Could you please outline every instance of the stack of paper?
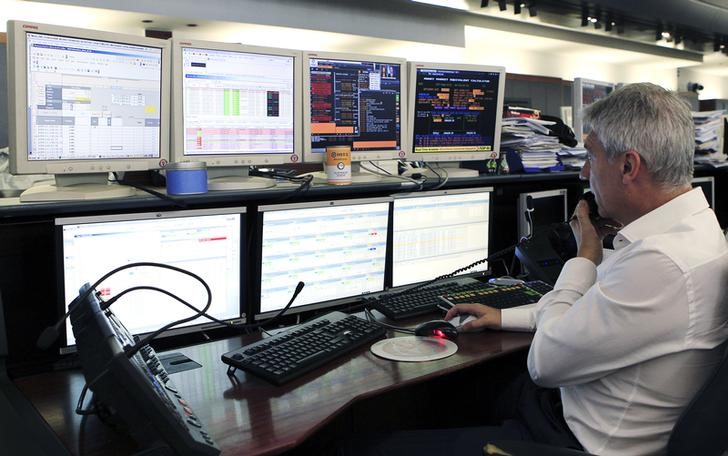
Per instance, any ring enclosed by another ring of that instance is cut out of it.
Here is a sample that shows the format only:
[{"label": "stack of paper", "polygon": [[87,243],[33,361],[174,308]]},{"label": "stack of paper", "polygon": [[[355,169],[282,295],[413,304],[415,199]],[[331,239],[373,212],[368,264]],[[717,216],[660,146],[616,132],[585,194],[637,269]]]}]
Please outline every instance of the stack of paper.
[{"label": "stack of paper", "polygon": [[696,163],[720,164],[726,162],[726,156],[722,151],[722,141],[721,143],[723,118],[724,110],[713,111],[693,112],[692,115],[695,128],[695,154],[694,159]]},{"label": "stack of paper", "polygon": [[[555,124],[555,122],[529,118],[517,117],[506,117],[502,121],[501,147],[516,151],[521,157],[524,169],[546,169],[561,165],[559,156],[570,156],[570,153],[564,153],[565,149],[571,149],[559,143],[558,137],[550,135],[550,129],[546,126]],[[577,157],[580,152],[576,151]],[[583,164],[583,154],[581,154]]]}]

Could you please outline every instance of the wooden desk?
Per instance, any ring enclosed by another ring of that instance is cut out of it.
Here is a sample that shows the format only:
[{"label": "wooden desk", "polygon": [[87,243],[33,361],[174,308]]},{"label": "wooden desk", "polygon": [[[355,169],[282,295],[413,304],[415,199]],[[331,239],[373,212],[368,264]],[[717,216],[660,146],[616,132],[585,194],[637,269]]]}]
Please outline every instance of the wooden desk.
[{"label": "wooden desk", "polygon": [[[204,367],[173,374],[171,378],[209,431],[225,455],[247,455],[280,453],[300,445],[335,419],[362,402],[450,376],[509,354],[525,351],[531,340],[531,334],[499,332],[461,335],[456,341],[459,347],[455,355],[438,361],[413,363],[393,362],[376,357],[365,347],[280,388],[238,370],[233,378],[226,375],[226,367],[220,360],[220,355],[241,345],[241,338],[227,339],[178,350],[199,363]],[[128,454],[135,451],[134,443],[108,428],[95,417],[82,418],[73,412],[84,382],[80,371],[62,371],[16,379],[15,383],[74,454]]]}]

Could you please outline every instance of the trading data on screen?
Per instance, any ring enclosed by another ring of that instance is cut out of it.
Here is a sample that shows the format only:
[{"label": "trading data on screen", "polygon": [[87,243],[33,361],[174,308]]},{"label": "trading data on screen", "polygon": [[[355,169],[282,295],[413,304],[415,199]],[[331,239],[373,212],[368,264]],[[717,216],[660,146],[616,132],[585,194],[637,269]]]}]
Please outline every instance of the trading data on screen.
[{"label": "trading data on screen", "polygon": [[[405,198],[395,198],[393,214],[393,253],[392,286],[398,286],[425,281],[450,273],[488,256],[489,216],[490,192],[478,192],[474,193],[452,194]],[[487,264],[483,264],[467,272],[487,270]]]},{"label": "trading data on screen", "polygon": [[324,153],[327,146],[348,145],[355,151],[380,150],[401,150],[401,83],[402,69],[401,64],[309,58],[310,76],[311,145],[313,153]]},{"label": "trading data on screen", "polygon": [[162,52],[161,48],[27,32],[28,160],[65,160],[155,158],[160,156],[161,83]]},{"label": "trading data on screen", "polygon": [[413,153],[474,152],[489,152],[493,150],[495,140],[497,116],[501,115],[497,110],[497,101],[500,73],[494,72],[417,68],[416,80],[413,143]]},{"label": "trading data on screen", "polygon": [[[212,303],[208,313],[219,319],[240,318],[240,280],[241,216],[238,212],[224,214],[88,223],[70,223],[62,225],[62,235],[65,302],[69,303],[77,296],[80,286],[86,282],[93,283],[106,273],[125,264],[150,261],[178,267],[199,275],[209,286],[212,292]],[[151,332],[175,320],[194,315],[194,311],[173,299],[158,292],[147,290],[139,290],[128,294],[114,303],[112,310],[133,334]],[[168,290],[198,308],[203,308],[207,301],[207,294],[203,286],[194,278],[167,269],[141,267],[126,269],[106,279],[97,289],[103,298],[109,298],[130,287],[148,285]],[[209,319],[199,318],[184,325],[211,323]],[[73,343],[73,336],[68,323],[69,346]]]},{"label": "trading data on screen", "polygon": [[182,51],[183,70],[184,146],[184,155],[267,154],[274,153],[292,154],[294,149],[294,56],[289,56],[184,47]]},{"label": "trading data on screen", "polygon": [[282,309],[300,280],[306,285],[293,306],[298,306],[350,297],[383,290],[384,286],[385,265],[389,202],[374,202],[362,204],[264,211],[263,220],[260,311],[267,312]]}]

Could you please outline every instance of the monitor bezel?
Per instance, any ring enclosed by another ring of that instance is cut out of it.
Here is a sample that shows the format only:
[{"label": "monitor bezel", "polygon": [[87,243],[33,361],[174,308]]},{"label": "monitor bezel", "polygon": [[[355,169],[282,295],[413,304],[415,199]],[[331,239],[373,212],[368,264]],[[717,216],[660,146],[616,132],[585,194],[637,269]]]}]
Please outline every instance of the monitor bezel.
[{"label": "monitor bezel", "polygon": [[[268,319],[276,315],[281,309],[263,312],[261,310],[263,222],[264,213],[268,212],[284,210],[357,205],[373,203],[388,203],[387,231],[387,245],[385,249],[385,268],[382,283],[382,290],[370,292],[375,293],[384,291],[388,287],[386,272],[391,226],[390,228],[392,203],[393,197],[372,197],[366,198],[335,200],[265,205],[259,206],[254,220],[255,226],[254,242],[255,251],[250,257],[254,262],[255,267],[254,278],[251,285],[253,299],[252,321],[259,321]],[[298,305],[294,302],[292,306],[284,313],[288,316],[313,311],[326,309],[331,310],[356,302],[362,295],[357,294],[349,296],[330,300]],[[296,284],[291,284],[292,292]]]},{"label": "monitor bezel", "polygon": [[[63,226],[75,224],[118,222],[182,218],[213,215],[240,214],[239,232],[240,236],[239,267],[239,301],[238,316],[221,320],[231,324],[245,324],[248,318],[247,295],[247,272],[248,264],[245,260],[247,249],[247,207],[227,207],[219,208],[147,212],[69,217],[59,217],[54,219],[55,241],[56,285],[57,295],[56,304],[58,315],[64,315],[68,310],[68,304],[65,300],[65,279],[63,241]],[[221,324],[209,320],[203,323],[172,328],[160,334],[155,340],[170,339],[197,334],[202,334],[206,331],[224,328]],[[62,355],[75,352],[75,345],[69,345],[67,337],[68,320],[59,338],[59,353]],[[90,284],[101,277],[88,278]],[[123,305],[122,299],[115,305]]]},{"label": "monitor bezel", "polygon": [[525,215],[526,207],[526,198],[530,196],[535,199],[548,198],[561,196],[563,203],[563,209],[564,221],[568,220],[568,190],[564,188],[548,190],[543,191],[519,193],[517,209],[518,219],[518,235],[520,239],[534,233],[529,233],[529,225]]},{"label": "monitor bezel", "polygon": [[[302,139],[302,73],[302,52],[298,50],[258,46],[236,43],[227,43],[198,40],[180,39],[172,38],[172,88],[171,157],[173,161],[204,161],[207,167],[233,167],[290,164],[299,163],[302,159],[301,147]],[[182,53],[184,48],[195,48],[231,52],[280,56],[293,58],[293,148],[292,154],[284,153],[248,153],[240,152],[232,154],[206,154],[184,155],[184,121],[183,64]]]},{"label": "monitor bezel", "polygon": [[578,77],[574,78],[572,94],[572,117],[573,131],[576,139],[579,145],[583,145],[584,141],[583,136],[583,127],[582,112],[585,107],[583,103],[583,96],[584,84],[588,84],[609,87],[614,91],[617,84],[609,82],[595,80]]},{"label": "monitor bezel", "polygon": [[409,145],[408,140],[409,136],[408,131],[407,111],[408,111],[407,61],[403,58],[352,53],[332,52],[304,51],[302,63],[303,83],[303,163],[323,163],[325,153],[316,153],[312,152],[311,133],[311,95],[310,91],[311,81],[310,58],[350,61],[361,61],[400,65],[400,150],[378,149],[363,151],[352,151],[351,162],[360,162],[384,160],[398,160],[405,159]]},{"label": "monitor bezel", "polygon": [[[394,285],[394,228],[394,219],[395,205],[397,200],[454,195],[482,193],[488,193],[488,230],[485,234],[488,246],[487,249],[486,258],[491,255],[491,244],[493,225],[492,220],[494,203],[493,205],[494,187],[476,187],[472,188],[450,189],[395,194],[391,195],[393,200],[390,212],[390,229],[391,233],[388,239],[390,247],[388,257],[388,269],[387,288],[399,289],[425,282],[414,282],[406,284]],[[486,262],[485,270],[469,270],[455,277],[474,275],[480,276],[486,274],[490,271],[490,262]],[[468,265],[462,265],[463,268]]]},{"label": "monitor bezel", "polygon": [[[165,40],[101,31],[20,21],[8,21],[8,97],[10,160],[10,170],[12,174],[89,174],[119,171],[143,171],[163,168],[169,160],[171,45]],[[65,160],[28,160],[28,126],[26,110],[28,105],[27,82],[27,33],[42,34],[141,46],[161,49],[162,57],[160,71],[160,112],[159,157],[139,158]]]},{"label": "monitor bezel", "polygon": [[[407,161],[444,162],[478,161],[498,157],[500,152],[502,117],[505,89],[506,68],[501,66],[428,62],[410,61],[408,65],[409,102],[408,109],[408,131],[410,136],[408,140],[409,147],[406,155]],[[499,72],[498,90],[496,104],[496,113],[493,150],[488,152],[448,152],[414,153],[415,112],[417,85],[417,73],[419,69],[435,70]]]}]

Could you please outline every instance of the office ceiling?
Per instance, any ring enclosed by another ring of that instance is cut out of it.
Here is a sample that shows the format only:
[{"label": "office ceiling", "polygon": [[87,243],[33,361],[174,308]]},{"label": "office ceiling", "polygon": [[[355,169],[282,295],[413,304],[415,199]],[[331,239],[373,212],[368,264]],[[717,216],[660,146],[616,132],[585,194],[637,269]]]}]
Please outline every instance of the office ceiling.
[{"label": "office ceiling", "polygon": [[505,1],[467,0],[469,11],[492,15],[513,15],[520,9],[519,17],[529,16],[531,7],[540,22],[548,24],[578,29],[595,33],[709,53],[720,50],[728,54],[728,0],[593,0],[589,1],[573,0],[511,0]]}]

